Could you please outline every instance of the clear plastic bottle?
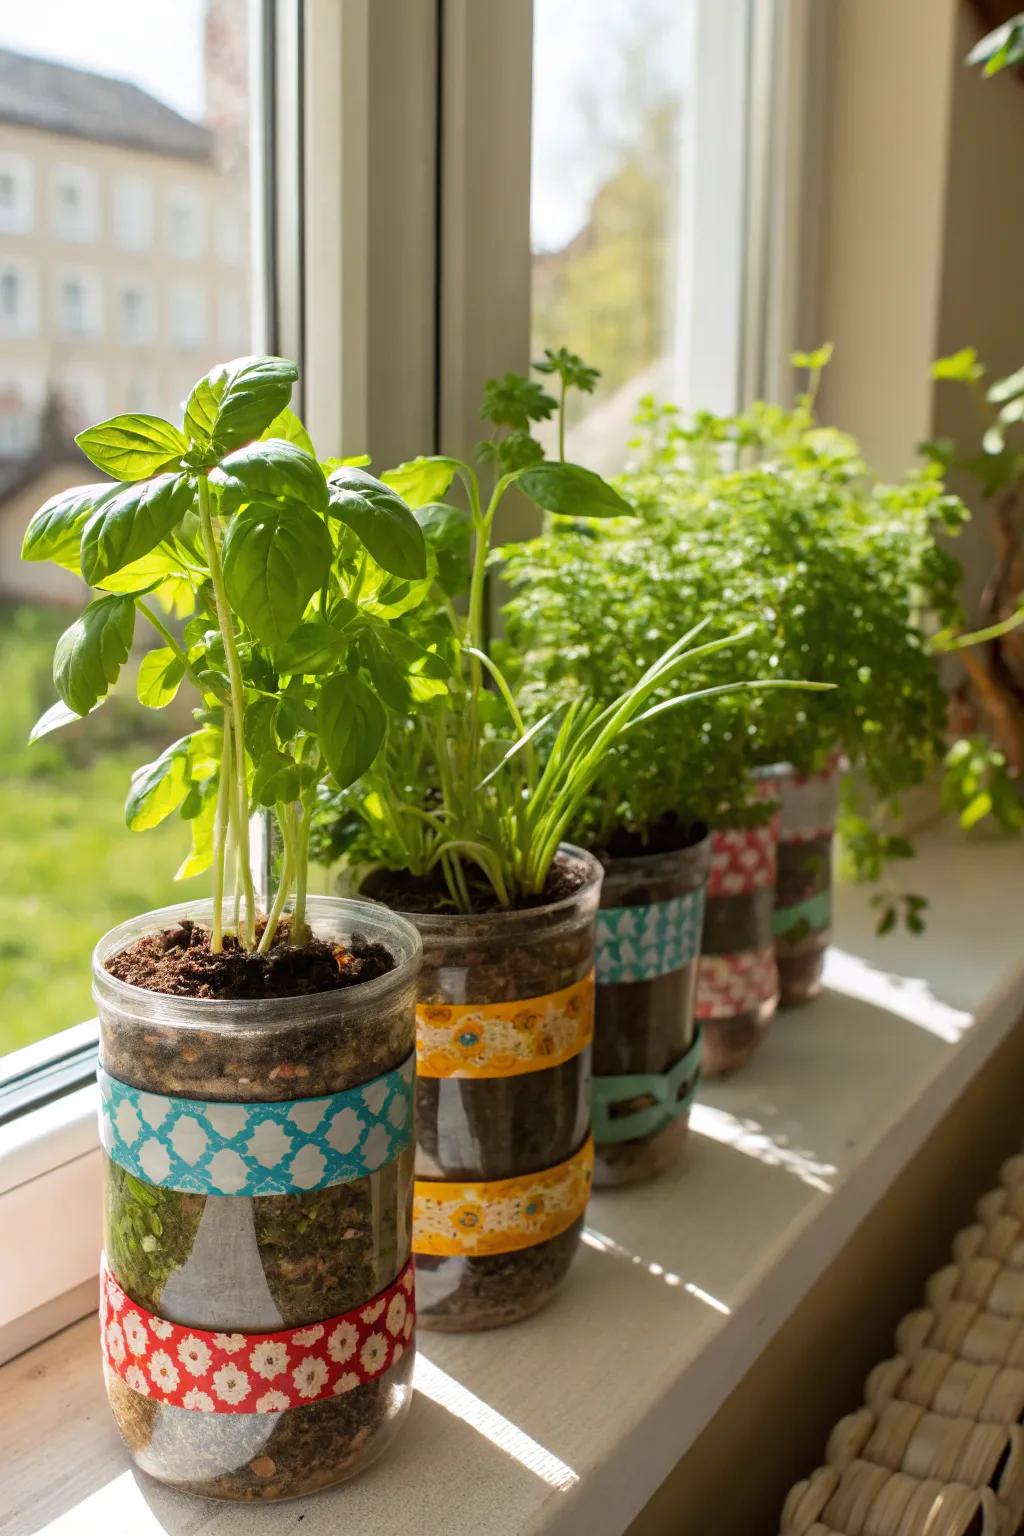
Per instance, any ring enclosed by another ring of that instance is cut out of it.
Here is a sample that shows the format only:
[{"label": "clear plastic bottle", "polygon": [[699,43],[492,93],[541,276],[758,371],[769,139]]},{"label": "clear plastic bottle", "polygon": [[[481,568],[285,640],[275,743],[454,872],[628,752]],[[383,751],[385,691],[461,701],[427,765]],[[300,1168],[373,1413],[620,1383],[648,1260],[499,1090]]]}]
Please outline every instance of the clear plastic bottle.
[{"label": "clear plastic bottle", "polygon": [[[105,1156],[105,1256],[109,1271],[131,1301],[172,1323],[225,1334],[267,1333],[319,1322],[357,1308],[394,1282],[409,1261],[414,1148],[410,1145],[370,1175],[307,1192],[254,1196],[192,1193],[149,1184]],[[406,1062],[414,1048],[416,980],[421,956],[419,937],[410,924],[374,903],[311,898],[307,916],[317,937],[340,942],[357,935],[385,944],[396,966],[384,976],[337,991],[293,998],[248,1001],[195,999],[153,992],[118,980],[105,969],[105,960],[145,934],[173,927],[186,918],[209,924],[211,904],[183,904],[143,915],[109,932],[94,953],[94,993],[100,1017],[100,1065],[110,1077],[151,1094],[228,1104],[273,1103],[324,1096],[367,1083]],[[200,1412],[153,1400],[104,1367],[114,1417],[137,1465],[162,1482],[195,1493],[237,1500],[287,1498],[324,1488],[356,1474],[386,1448],[410,1405],[414,1349],[410,1346],[387,1370],[340,1395],[273,1412]]]},{"label": "clear plastic bottle", "polygon": [[824,959],[832,934],[832,876],[834,831],[838,808],[843,765],[838,756],[821,772],[800,776],[794,769],[780,781],[781,815],[774,923],[775,949],[779,972],[782,1007],[797,1006],[810,1000],[820,992]]},{"label": "clear plastic bottle", "polygon": [[[614,1080],[629,1077],[664,1077],[682,1062],[695,1042],[695,1002],[704,890],[711,862],[711,840],[705,829],[690,846],[671,851],[612,858],[607,862],[598,921],[598,956],[594,1056],[595,1096],[602,1101],[602,1111],[595,1114],[595,1186],[608,1187],[638,1181],[667,1169],[675,1162],[687,1133],[690,1109],[659,1115],[656,1098],[641,1090],[611,1098]],[[627,1138],[604,1139],[601,1128],[640,1121],[649,1109],[657,1128]],[[691,1097],[700,1068],[699,1059],[670,1086],[672,1103]]]},{"label": "clear plastic bottle", "polygon": [[[570,1058],[548,1068],[492,1076],[417,1076],[417,1179],[441,1182],[491,1182],[537,1174],[565,1163],[587,1145],[590,1128],[591,1050],[589,1043]],[[475,916],[408,914],[423,938],[424,959],[419,988],[420,1010],[523,1001],[523,1019],[543,1009],[545,999],[588,981],[594,966],[594,924],[603,872],[596,858],[564,845],[560,856],[581,871],[584,882],[569,895],[545,905]],[[478,1330],[516,1321],[540,1309],[563,1281],[578,1247],[583,1221],[582,1211],[564,1230],[529,1246],[475,1256],[417,1252],[417,1318],[423,1327],[451,1331]]]}]

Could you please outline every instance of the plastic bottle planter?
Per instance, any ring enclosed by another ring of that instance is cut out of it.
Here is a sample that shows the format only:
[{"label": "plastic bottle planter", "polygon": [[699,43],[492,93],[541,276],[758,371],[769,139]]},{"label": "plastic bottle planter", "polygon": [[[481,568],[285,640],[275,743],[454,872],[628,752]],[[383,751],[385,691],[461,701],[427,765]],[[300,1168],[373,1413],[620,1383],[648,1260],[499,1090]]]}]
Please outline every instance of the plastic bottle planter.
[{"label": "plastic bottle planter", "polygon": [[694,846],[677,851],[612,859],[606,868],[597,922],[596,997],[593,1106],[596,1186],[613,1186],[640,1180],[672,1166],[687,1132],[690,1108],[700,1080],[701,1041],[694,1017],[698,961],[706,885],[711,859],[711,839],[706,833]]},{"label": "plastic bottle planter", "polygon": [[119,1428],[137,1465],[163,1482],[193,1492],[233,1499],[274,1499],[308,1493],[350,1477],[381,1453],[397,1429],[411,1399],[414,1305],[411,1249],[414,1004],[422,946],[412,925],[372,904],[316,898],[308,906],[317,935],[342,940],[354,933],[385,943],[398,962],[391,973],[349,989],[291,999],[220,1001],[167,996],[117,981],[102,967],[105,959],[140,936],[190,917],[209,921],[210,906],[175,906],[129,922],[107,934],[94,955],[94,991],[100,1015],[101,1132],[105,1151],[105,1247],[101,1293],[102,1344],[108,1396]]},{"label": "plastic bottle planter", "polygon": [[738,1069],[752,1056],[775,1013],[778,1001],[778,975],[773,941],[772,922],[777,865],[779,818],[777,814],[765,823],[751,827],[715,830],[712,835],[712,853],[699,966],[696,1013],[703,1029],[703,1075],[718,1076]]},{"label": "plastic bottle planter", "polygon": [[791,772],[780,781],[781,815],[774,925],[776,959],[778,964],[782,1006],[795,1006],[811,999],[819,993],[825,952],[831,939],[833,842],[842,771],[838,757],[826,770],[804,777]]},{"label": "plastic bottle planter", "polygon": [[603,872],[595,858],[566,846],[560,856],[582,862],[586,881],[573,895],[544,906],[480,916],[413,916],[425,944],[417,1010],[417,1148],[414,1223],[419,1319],[423,1326],[451,1331],[483,1329],[519,1320],[542,1307],[564,1279],[578,1246],[591,1179],[593,1152],[590,1136],[591,1050],[593,1015],[594,922]]}]

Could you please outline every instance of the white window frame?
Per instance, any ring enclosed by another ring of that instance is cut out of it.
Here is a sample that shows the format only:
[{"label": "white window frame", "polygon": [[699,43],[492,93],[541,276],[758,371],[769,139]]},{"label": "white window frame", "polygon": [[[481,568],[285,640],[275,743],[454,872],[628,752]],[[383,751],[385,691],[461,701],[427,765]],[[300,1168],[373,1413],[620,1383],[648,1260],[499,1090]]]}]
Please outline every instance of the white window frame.
[{"label": "white window frame", "polygon": [[206,199],[202,189],[195,185],[177,184],[167,188],[164,194],[164,238],[167,256],[174,260],[198,261],[205,255],[207,243],[207,218]]},{"label": "white window frame", "polygon": [[[51,169],[51,226],[54,237],[61,242],[76,244],[91,244],[99,240],[101,227],[99,178],[97,172],[90,167],[68,161],[56,163]],[[78,212],[74,218],[69,217],[62,199],[62,189],[66,187],[76,187],[79,197]]]},{"label": "white window frame", "polygon": [[14,194],[14,203],[10,209],[0,208],[0,235],[26,235],[32,232],[35,219],[35,168],[30,158],[18,150],[0,150],[0,176],[10,176]]},{"label": "white window frame", "polygon": [[[104,335],[104,298],[102,278],[98,270],[92,267],[72,266],[60,266],[56,274],[54,297],[56,330],[61,339],[71,341],[95,341]],[[82,301],[77,323],[72,323],[72,317],[65,307],[65,295],[70,285],[76,285],[81,295]]]},{"label": "white window frame", "polygon": [[38,330],[38,280],[35,264],[27,258],[3,255],[0,259],[0,284],[7,273],[15,274],[19,285],[19,313],[8,319],[0,307],[0,339],[9,340],[33,338]]},{"label": "white window frame", "polygon": [[[254,247],[253,349],[281,352],[300,362],[304,396],[296,400],[322,453],[368,451],[378,468],[432,448],[468,455],[479,435],[478,407],[485,378],[529,362],[530,251],[529,198],[532,7],[527,0],[438,0],[345,0],[251,0],[254,141],[251,146]],[[94,1124],[96,1095],[77,1066],[82,1086],[0,1124],[0,1251],[18,1254],[17,1264],[0,1265],[0,1359],[89,1310],[98,1259],[101,1163]],[[32,1084],[63,1052],[96,1040],[96,1026],[85,1023],[0,1060],[0,1113],[5,1082],[20,1066]],[[773,19],[808,6],[809,0],[767,0]],[[751,375],[753,351],[744,340],[735,378]],[[751,274],[731,262],[729,278],[751,292]],[[267,167],[274,171],[275,201],[267,205]],[[747,10],[748,23],[754,0],[723,0]]]},{"label": "white window frame", "polygon": [[141,174],[126,174],[118,177],[113,188],[114,227],[117,244],[125,253],[140,254],[152,250],[155,232],[156,210],[156,190],[152,183]]}]

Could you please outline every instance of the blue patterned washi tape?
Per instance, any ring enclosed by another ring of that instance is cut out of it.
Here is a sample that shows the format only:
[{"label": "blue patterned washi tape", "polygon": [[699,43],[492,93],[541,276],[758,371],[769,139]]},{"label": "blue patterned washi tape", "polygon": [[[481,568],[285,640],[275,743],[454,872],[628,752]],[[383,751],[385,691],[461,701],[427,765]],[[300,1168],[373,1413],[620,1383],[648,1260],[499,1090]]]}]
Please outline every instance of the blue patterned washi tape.
[{"label": "blue patterned washi tape", "polygon": [[812,930],[820,930],[829,926],[831,919],[832,898],[831,887],[810,897],[786,907],[776,907],[773,916],[773,930],[776,935],[785,936],[800,924],[805,923]]},{"label": "blue patterned washi tape", "polygon": [[323,1097],[272,1103],[214,1103],[146,1092],[123,1083],[98,1068],[101,1142],[111,1159],[147,1184],[189,1193],[253,1197],[307,1192],[365,1177],[394,1159],[412,1140],[415,1053],[397,1068],[367,1083]]},{"label": "blue patterned washi tape", "polygon": [[596,943],[596,975],[599,984],[643,981],[680,969],[694,960],[699,952],[704,910],[704,891],[702,887],[680,896],[643,906],[602,909],[597,914]]}]

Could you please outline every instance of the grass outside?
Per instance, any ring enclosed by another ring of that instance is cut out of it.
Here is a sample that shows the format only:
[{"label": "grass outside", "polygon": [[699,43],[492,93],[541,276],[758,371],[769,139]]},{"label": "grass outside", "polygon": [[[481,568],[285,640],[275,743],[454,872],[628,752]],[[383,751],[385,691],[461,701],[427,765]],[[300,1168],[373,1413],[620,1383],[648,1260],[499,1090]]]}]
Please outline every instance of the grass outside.
[{"label": "grass outside", "polygon": [[4,679],[0,712],[0,781],[3,809],[0,831],[0,1055],[91,1017],[90,952],[97,939],[114,924],[144,911],[206,890],[206,877],[176,883],[172,876],[189,848],[189,830],[176,816],[146,833],[131,833],[124,824],[123,807],[132,771],[189,727],[187,708],[175,716],[146,710],[134,699],[134,677],[127,668],[117,695],[88,720],[54,733],[29,747],[26,740],[34,721],[55,699],[51,673],[53,644],[74,616],[66,611],[0,604],[0,675]]}]

